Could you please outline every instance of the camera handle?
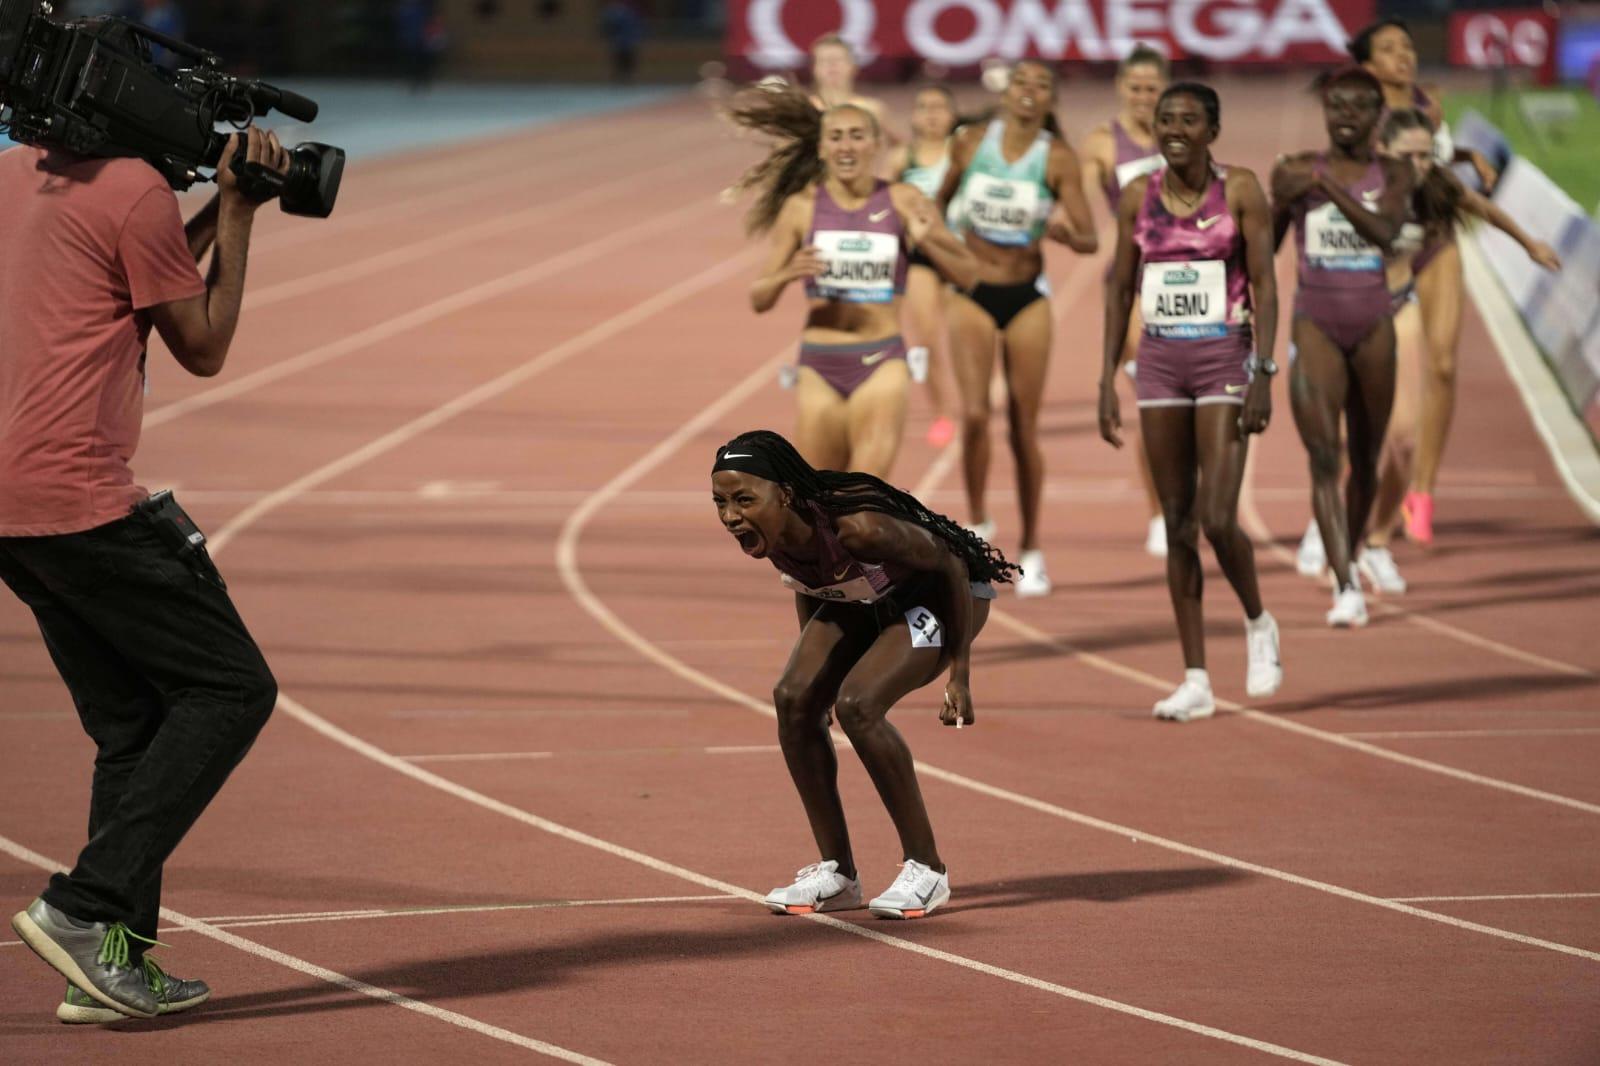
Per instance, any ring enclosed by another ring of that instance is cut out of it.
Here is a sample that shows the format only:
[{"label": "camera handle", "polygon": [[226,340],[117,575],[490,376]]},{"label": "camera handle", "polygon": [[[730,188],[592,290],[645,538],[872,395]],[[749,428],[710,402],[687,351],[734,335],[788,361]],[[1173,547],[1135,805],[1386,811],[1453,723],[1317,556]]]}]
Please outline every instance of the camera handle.
[{"label": "camera handle", "polygon": [[266,203],[280,194],[284,186],[284,176],[259,162],[247,162],[241,154],[236,154],[230,162],[230,169],[236,179],[239,190],[247,198],[256,203]]}]

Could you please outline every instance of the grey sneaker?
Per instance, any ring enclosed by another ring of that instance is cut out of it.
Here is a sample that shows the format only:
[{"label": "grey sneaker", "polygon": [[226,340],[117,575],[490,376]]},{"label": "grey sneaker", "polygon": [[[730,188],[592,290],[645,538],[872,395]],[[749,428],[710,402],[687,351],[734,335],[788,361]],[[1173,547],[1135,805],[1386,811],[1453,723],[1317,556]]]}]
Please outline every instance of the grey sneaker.
[{"label": "grey sneaker", "polygon": [[[157,998],[159,1015],[183,1012],[204,1003],[210,997],[210,989],[203,981],[179,979],[168,975],[152,957],[145,955],[142,965],[147,985]],[[69,1024],[102,1024],[120,1021],[125,1015],[104,1007],[74,986],[68,984],[63,1002],[57,1006],[56,1015],[59,1021]]]},{"label": "grey sneaker", "polygon": [[89,923],[76,921],[39,898],[12,918],[12,926],[26,945],[79,989],[101,1005],[133,1018],[151,1018],[157,1014],[157,998],[148,986],[144,973],[130,965],[127,938],[131,934],[122,923]]}]

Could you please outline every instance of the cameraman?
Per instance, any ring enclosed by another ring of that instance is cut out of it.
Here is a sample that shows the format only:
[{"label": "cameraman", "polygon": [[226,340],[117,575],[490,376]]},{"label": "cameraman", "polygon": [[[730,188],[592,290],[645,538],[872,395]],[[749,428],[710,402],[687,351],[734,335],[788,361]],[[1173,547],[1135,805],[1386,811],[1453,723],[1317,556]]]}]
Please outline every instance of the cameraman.
[{"label": "cameraman", "polygon": [[[276,683],[204,549],[185,538],[196,531],[167,494],[147,499],[128,466],[141,432],[147,334],[153,325],[184,369],[204,377],[222,370],[238,318],[256,201],[247,196],[229,167],[236,153],[282,173],[289,157],[272,133],[253,128],[229,140],[217,167],[219,194],[185,227],[173,192],[153,166],[133,158],[90,158],[26,145],[0,152],[0,498],[0,578],[31,609],[88,734],[96,745],[87,842],[70,874],[55,874],[42,894],[11,923],[27,944],[71,982],[57,1016],[68,1021],[106,1021],[188,1009],[210,996],[204,982],[170,978],[142,952],[156,935],[163,864],[249,748],[275,705]],[[196,264],[215,243],[209,276],[202,282]]]}]

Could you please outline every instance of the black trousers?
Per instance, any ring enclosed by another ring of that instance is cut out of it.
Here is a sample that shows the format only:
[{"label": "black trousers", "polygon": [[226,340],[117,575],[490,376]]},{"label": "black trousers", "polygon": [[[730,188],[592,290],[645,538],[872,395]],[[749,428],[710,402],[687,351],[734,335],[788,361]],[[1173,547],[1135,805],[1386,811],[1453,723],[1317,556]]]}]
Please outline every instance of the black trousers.
[{"label": "black trousers", "polygon": [[161,540],[146,517],[138,513],[80,534],[0,539],[0,578],[34,613],[54,664],[68,687],[85,730],[96,745],[87,843],[70,874],[55,874],[43,895],[47,902],[78,920],[125,922],[133,932],[153,939],[157,926],[163,864],[251,746],[276,702],[277,684],[227,594],[222,578],[203,551],[183,557]]}]

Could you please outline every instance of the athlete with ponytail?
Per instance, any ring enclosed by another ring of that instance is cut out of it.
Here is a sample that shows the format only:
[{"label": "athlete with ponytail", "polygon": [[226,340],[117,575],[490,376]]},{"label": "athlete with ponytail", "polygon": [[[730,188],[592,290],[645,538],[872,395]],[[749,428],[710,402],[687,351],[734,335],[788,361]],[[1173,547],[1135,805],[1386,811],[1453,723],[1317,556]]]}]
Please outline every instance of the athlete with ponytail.
[{"label": "athlete with ponytail", "polygon": [[[948,414],[945,375],[948,330],[945,323],[946,285],[925,254],[914,250],[909,261],[905,305],[912,345],[908,355],[915,378],[920,355],[921,373],[935,415],[927,434],[929,444],[942,449],[954,439],[955,427]],[[958,119],[954,96],[946,85],[934,84],[919,88],[914,98],[911,119],[912,136],[908,142],[893,149],[889,157],[888,172],[933,199],[939,195],[949,168],[950,138]]]},{"label": "athlete with ponytail", "polygon": [[1490,199],[1464,187],[1450,170],[1436,163],[1433,122],[1421,109],[1403,108],[1389,111],[1378,132],[1379,154],[1411,166],[1416,180],[1410,214],[1387,268],[1398,342],[1398,363],[1394,405],[1380,461],[1378,491],[1370,533],[1357,561],[1361,572],[1381,593],[1400,594],[1408,589],[1388,547],[1401,519],[1402,501],[1412,481],[1424,387],[1425,335],[1416,299],[1414,271],[1425,250],[1441,246],[1454,228],[1471,217],[1480,218],[1511,236],[1535,264],[1554,272],[1561,268],[1560,258],[1549,245],[1533,239]]},{"label": "athlete with ponytail", "polygon": [[[1154,128],[1157,101],[1167,87],[1169,66],[1164,55],[1147,45],[1136,45],[1118,66],[1115,83],[1119,104],[1118,115],[1090,132],[1083,141],[1085,180],[1104,193],[1115,227],[1121,190],[1137,178],[1158,171],[1164,164]],[[1147,498],[1149,517],[1145,546],[1146,552],[1161,559],[1167,556],[1167,539],[1160,498],[1153,480],[1142,435],[1136,443],[1135,465]],[[1130,379],[1137,378],[1136,350],[1143,330],[1136,305],[1129,316],[1127,336],[1121,353],[1122,365]],[[1107,263],[1106,278],[1109,287],[1115,258]]]},{"label": "athlete with ponytail", "polygon": [[[1457,355],[1464,302],[1463,266],[1453,224],[1438,227],[1412,261],[1425,347],[1426,361],[1415,470],[1403,504],[1408,538],[1429,547],[1433,540],[1434,490],[1454,411]],[[1471,163],[1484,190],[1491,192],[1499,177],[1480,152],[1456,147],[1444,120],[1440,100],[1417,84],[1417,53],[1407,24],[1391,16],[1361,29],[1347,45],[1353,59],[1376,77],[1382,86],[1386,111],[1417,108],[1427,116],[1433,128],[1431,139],[1435,163],[1446,165],[1456,162]]]},{"label": "athlete with ponytail", "polygon": [[808,460],[825,469],[856,469],[887,477],[901,442],[910,377],[899,327],[910,250],[920,250],[943,277],[958,285],[972,285],[977,273],[973,255],[946,227],[935,204],[910,184],[884,182],[875,177],[881,144],[879,125],[870,111],[851,103],[819,112],[804,92],[784,84],[763,84],[737,97],[729,113],[736,124],[777,138],[769,157],[746,171],[734,191],[754,190],[758,198],[745,219],[749,231],[770,233],[769,256],[749,295],[757,314],[772,309],[791,282],[803,281],[808,305],[797,370],[797,445]]},{"label": "athlete with ponytail", "polygon": [[977,257],[979,284],[949,301],[953,359],[962,397],[963,466],[973,529],[986,539],[994,534],[985,499],[989,462],[990,386],[997,350],[1001,356],[1009,397],[1010,443],[1016,467],[1022,527],[1018,596],[1045,596],[1052,590],[1038,536],[1044,473],[1038,425],[1052,342],[1053,320],[1044,273],[1042,241],[1048,238],[1090,255],[1098,245],[1076,154],[1060,134],[1052,113],[1057,78],[1051,66],[1037,60],[1022,60],[1012,67],[999,109],[989,120],[960,128],[952,142],[951,167],[939,200],[946,207],[959,196],[966,242]]},{"label": "athlete with ponytail", "polygon": [[899,834],[904,863],[896,880],[867,906],[879,917],[919,919],[949,900],[949,876],[938,852],[908,747],[886,716],[899,700],[949,671],[940,719],[947,726],[973,725],[975,718],[969,682],[971,644],[986,620],[995,582],[1009,582],[1017,569],[993,547],[909,495],[868,474],[813,469],[783,437],[757,430],[737,436],[717,450],[711,481],[719,521],[749,557],[769,559],[795,593],[801,635],[774,693],[781,747],[820,852],[819,861],[800,870],[794,883],[773,890],[764,901],[775,914],[852,909],[863,906],[859,879],[837,786],[837,759],[828,724],[835,715],[876,787]]}]

